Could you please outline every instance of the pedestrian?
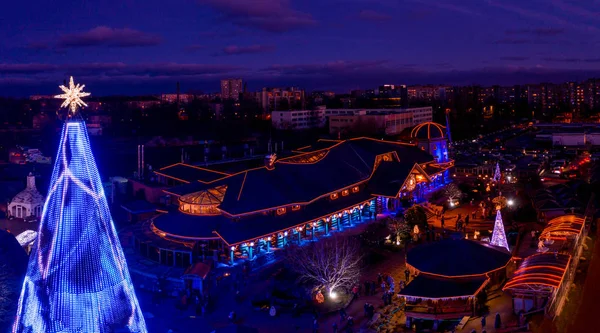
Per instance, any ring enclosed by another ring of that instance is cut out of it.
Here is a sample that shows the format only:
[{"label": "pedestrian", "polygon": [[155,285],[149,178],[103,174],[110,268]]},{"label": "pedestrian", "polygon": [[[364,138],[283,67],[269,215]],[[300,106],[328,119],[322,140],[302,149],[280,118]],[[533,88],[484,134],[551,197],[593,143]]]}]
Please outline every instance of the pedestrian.
[{"label": "pedestrian", "polygon": [[482,330],[483,329],[485,329],[486,325],[486,319],[485,315],[483,315],[481,321]]},{"label": "pedestrian", "polygon": [[375,281],[371,281],[371,289],[372,295],[375,295],[376,291],[376,286]]},{"label": "pedestrian", "polygon": [[319,328],[317,319],[314,319],[313,324],[313,333],[318,333],[318,328]]},{"label": "pedestrian", "polygon": [[381,290],[385,292],[386,287],[386,283],[385,282],[381,282]]},{"label": "pedestrian", "polygon": [[469,215],[467,214],[465,218],[465,227],[468,227],[469,219]]},{"label": "pedestrian", "polygon": [[445,218],[442,214],[441,219],[441,228],[444,229],[445,223]]},{"label": "pedestrian", "polygon": [[333,333],[337,333],[338,331],[338,326],[336,322],[334,322],[332,326],[332,331]]},{"label": "pedestrian", "polygon": [[473,210],[472,214],[472,218],[473,220],[476,219],[476,215],[477,209]]},{"label": "pedestrian", "polygon": [[353,288],[352,287],[352,292],[354,296],[355,299],[358,299],[358,288],[355,284]]},{"label": "pedestrian", "polygon": [[378,274],[377,282],[379,286],[380,285],[382,281],[383,280],[382,275],[383,274],[379,273]]},{"label": "pedestrian", "polygon": [[389,305],[387,303],[387,292],[384,291],[383,296],[382,294],[382,299],[384,303],[384,307],[385,306]]},{"label": "pedestrian", "polygon": [[228,318],[230,319],[228,320],[232,323],[234,323],[236,318],[236,313],[233,311],[231,311]]},{"label": "pedestrian", "polygon": [[501,327],[501,318],[499,314],[500,313],[496,313],[494,327],[496,329],[500,329]]},{"label": "pedestrian", "polygon": [[408,268],[406,268],[404,272],[405,276],[405,279],[407,283],[409,282],[410,274],[410,272]]},{"label": "pedestrian", "polygon": [[366,301],[363,307],[364,312],[364,316],[367,317],[367,315],[369,307],[369,303],[367,302]]},{"label": "pedestrian", "polygon": [[392,303],[392,301],[393,293],[388,293],[388,305],[391,305]]},{"label": "pedestrian", "polygon": [[345,320],[347,315],[345,309],[343,308],[341,308],[339,312],[340,314],[340,320],[343,321]]}]

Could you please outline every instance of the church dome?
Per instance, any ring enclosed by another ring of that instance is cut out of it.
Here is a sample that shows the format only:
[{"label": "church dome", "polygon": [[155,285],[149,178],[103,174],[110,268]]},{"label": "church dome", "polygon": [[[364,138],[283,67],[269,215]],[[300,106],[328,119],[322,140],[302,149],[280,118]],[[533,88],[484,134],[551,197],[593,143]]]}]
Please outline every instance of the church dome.
[{"label": "church dome", "polygon": [[18,204],[39,204],[43,205],[45,199],[38,191],[35,185],[35,177],[30,173],[27,179],[27,186],[24,190],[19,193],[12,199],[11,203]]},{"label": "church dome", "polygon": [[411,133],[411,138],[422,139],[431,139],[444,138],[444,131],[445,127],[437,123],[431,122],[425,122],[414,127]]}]

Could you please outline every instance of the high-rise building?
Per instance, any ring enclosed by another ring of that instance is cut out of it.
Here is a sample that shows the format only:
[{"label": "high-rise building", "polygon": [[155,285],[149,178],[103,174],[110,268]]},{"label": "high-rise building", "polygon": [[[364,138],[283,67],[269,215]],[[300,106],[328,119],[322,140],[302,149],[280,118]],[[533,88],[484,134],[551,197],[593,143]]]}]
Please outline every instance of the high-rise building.
[{"label": "high-rise building", "polygon": [[257,100],[261,105],[265,112],[281,110],[282,105],[291,110],[303,110],[305,105],[305,91],[296,87],[291,87],[287,88],[263,88],[262,91],[256,94]]},{"label": "high-rise building", "polygon": [[112,220],[100,177],[91,151],[85,121],[71,119],[64,124],[46,201],[43,208],[37,239],[32,250],[18,305],[13,332],[143,332],[147,332],[145,322],[135,294],[123,252]]},{"label": "high-rise building", "polygon": [[244,87],[243,82],[241,78],[237,78],[235,79],[225,79],[221,80],[221,96],[222,100],[229,99],[237,101],[240,99],[240,94],[244,92]]}]

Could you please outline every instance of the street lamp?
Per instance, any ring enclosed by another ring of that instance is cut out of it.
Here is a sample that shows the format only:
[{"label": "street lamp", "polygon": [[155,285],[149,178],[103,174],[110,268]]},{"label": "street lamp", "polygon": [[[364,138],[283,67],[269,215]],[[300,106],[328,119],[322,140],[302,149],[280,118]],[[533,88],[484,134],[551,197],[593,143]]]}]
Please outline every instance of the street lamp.
[{"label": "street lamp", "polygon": [[514,203],[515,202],[511,199],[510,198],[507,202],[508,206],[512,206]]}]

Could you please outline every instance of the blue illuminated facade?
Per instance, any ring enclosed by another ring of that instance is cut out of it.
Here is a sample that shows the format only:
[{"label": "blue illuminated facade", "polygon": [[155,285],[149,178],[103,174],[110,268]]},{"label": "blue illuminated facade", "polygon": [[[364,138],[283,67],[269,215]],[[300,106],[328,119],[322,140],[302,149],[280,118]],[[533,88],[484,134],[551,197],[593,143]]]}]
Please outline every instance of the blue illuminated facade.
[{"label": "blue illuminated facade", "polygon": [[126,331],[131,332],[147,332],[145,322],[134,291],[125,259],[109,210],[95,161],[91,151],[85,123],[81,120],[69,120],[64,124],[47,197],[43,210],[37,240],[31,253],[27,272],[20,296],[17,313],[12,331],[37,333],[48,332],[76,332],[80,333]]}]

